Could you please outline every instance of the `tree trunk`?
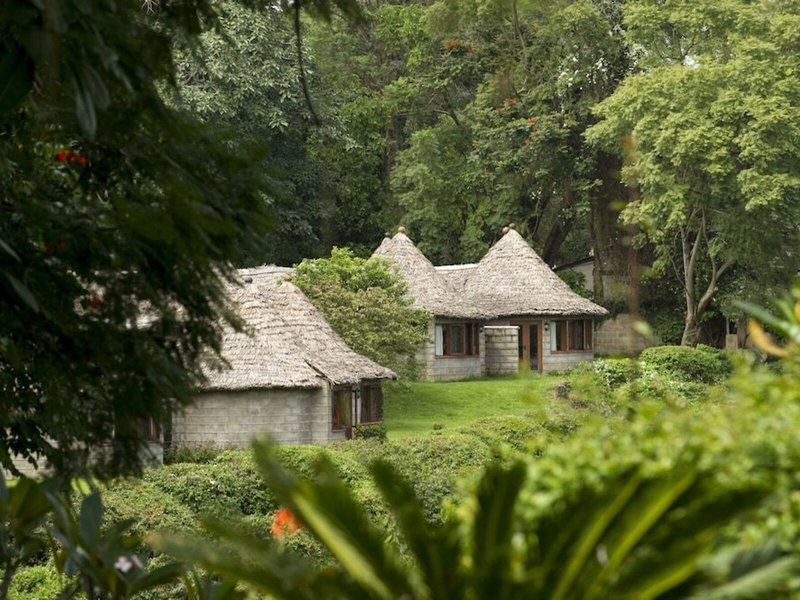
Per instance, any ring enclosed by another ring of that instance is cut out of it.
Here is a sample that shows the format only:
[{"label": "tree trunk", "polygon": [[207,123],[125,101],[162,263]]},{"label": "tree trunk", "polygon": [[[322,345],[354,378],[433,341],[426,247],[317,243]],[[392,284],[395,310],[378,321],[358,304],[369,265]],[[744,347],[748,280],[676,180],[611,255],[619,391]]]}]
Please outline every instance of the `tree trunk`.
[{"label": "tree trunk", "polygon": [[681,341],[681,345],[686,346],[695,346],[698,342],[700,334],[700,324],[697,315],[691,315],[687,314],[685,325]]},{"label": "tree trunk", "polygon": [[591,207],[591,231],[595,262],[593,278],[595,300],[600,302],[609,299],[605,283],[606,276],[622,279],[628,274],[626,251],[623,232],[619,224],[619,210],[618,205],[628,197],[629,191],[620,179],[621,162],[616,156],[605,155],[600,158],[598,165],[598,177],[602,183],[593,192]]}]

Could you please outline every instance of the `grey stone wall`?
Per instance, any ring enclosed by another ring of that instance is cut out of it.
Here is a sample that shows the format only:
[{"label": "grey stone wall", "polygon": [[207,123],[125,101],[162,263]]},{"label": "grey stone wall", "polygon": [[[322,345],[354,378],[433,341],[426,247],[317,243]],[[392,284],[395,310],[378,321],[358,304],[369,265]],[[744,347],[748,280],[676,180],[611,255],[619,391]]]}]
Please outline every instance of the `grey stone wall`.
[{"label": "grey stone wall", "polygon": [[504,325],[502,326],[484,326],[484,339],[485,371],[487,375],[496,375],[517,373],[519,369],[519,348],[518,344],[519,326]]},{"label": "grey stone wall", "polygon": [[633,326],[635,320],[631,314],[625,313],[618,315],[614,318],[605,320],[595,332],[595,352],[599,354],[615,354],[636,355],[652,344],[644,337],[634,331]]},{"label": "grey stone wall", "polygon": [[331,432],[331,389],[326,383],[321,388],[307,389],[275,389],[244,391],[222,391],[201,393],[193,404],[173,417],[172,443],[176,446],[194,447],[207,443],[223,447],[246,447],[254,437],[268,433],[279,444],[323,444],[336,439],[344,439],[344,432]]},{"label": "grey stone wall", "polygon": [[[16,455],[13,455],[12,460],[14,465],[24,476],[31,477],[46,474],[47,471],[46,464],[43,464],[43,459],[39,459],[39,470],[35,469],[31,463]],[[3,469],[3,474],[6,479],[16,477],[4,469]]]}]

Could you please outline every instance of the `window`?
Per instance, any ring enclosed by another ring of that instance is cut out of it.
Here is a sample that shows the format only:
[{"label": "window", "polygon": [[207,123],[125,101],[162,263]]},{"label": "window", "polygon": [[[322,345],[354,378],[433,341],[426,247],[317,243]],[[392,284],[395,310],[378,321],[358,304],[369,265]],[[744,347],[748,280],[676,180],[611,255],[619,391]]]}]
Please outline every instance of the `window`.
[{"label": "window", "polygon": [[351,427],[352,421],[351,417],[352,413],[351,408],[351,403],[352,395],[351,391],[348,387],[347,389],[334,390],[332,406],[332,430],[342,430]]},{"label": "window", "polygon": [[137,428],[142,439],[146,441],[160,441],[160,428],[156,422],[151,418],[137,419]]},{"label": "window", "polygon": [[446,324],[437,324],[435,328],[435,348],[436,356],[451,356],[451,357],[479,355],[479,343],[480,329],[478,323],[448,323]]},{"label": "window", "polygon": [[593,324],[591,319],[580,319],[578,320],[572,320],[556,321],[552,329],[553,333],[553,341],[552,348],[557,352],[582,352],[591,350],[593,342],[592,336],[593,332]]},{"label": "window", "polygon": [[382,407],[383,401],[381,384],[364,384],[361,388],[361,400],[360,423],[376,423],[382,421]]}]

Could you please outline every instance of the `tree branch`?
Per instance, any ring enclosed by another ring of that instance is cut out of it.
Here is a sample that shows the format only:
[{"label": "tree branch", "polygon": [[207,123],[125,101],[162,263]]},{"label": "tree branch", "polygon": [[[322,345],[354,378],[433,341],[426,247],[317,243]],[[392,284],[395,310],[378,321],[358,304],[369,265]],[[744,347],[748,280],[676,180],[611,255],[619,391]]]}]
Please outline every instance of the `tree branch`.
[{"label": "tree branch", "polygon": [[321,122],[314,108],[308,87],[305,73],[302,46],[301,23],[300,17],[301,3],[299,0],[295,0],[293,4],[294,12],[294,26],[296,49],[298,61],[299,79],[307,106],[311,114],[316,127],[321,127]]}]

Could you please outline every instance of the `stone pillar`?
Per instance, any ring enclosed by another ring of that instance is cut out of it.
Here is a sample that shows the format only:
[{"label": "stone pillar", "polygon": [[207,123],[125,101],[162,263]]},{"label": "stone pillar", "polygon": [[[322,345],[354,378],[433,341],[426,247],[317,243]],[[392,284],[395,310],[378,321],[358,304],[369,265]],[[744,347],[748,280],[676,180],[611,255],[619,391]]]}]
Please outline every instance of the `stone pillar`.
[{"label": "stone pillar", "polygon": [[485,371],[487,375],[495,375],[517,373],[519,369],[519,351],[518,344],[519,326],[484,326]]}]

